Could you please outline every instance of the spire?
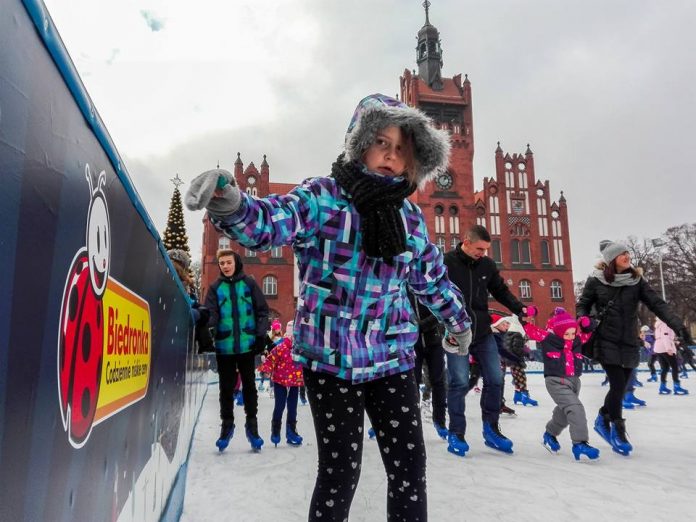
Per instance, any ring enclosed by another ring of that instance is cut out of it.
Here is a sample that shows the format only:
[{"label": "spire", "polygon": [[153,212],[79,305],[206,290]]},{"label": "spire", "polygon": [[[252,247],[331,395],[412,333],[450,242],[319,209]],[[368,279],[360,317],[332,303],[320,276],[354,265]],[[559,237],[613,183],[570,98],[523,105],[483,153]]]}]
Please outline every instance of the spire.
[{"label": "spire", "polygon": [[419,31],[417,37],[418,43],[416,48],[417,52],[418,73],[421,79],[425,81],[430,88],[434,90],[443,90],[443,85],[441,75],[441,68],[443,64],[441,44],[438,30],[434,26],[430,24],[429,15],[429,8],[431,4],[429,0],[425,0],[422,5],[424,6],[426,17],[424,26]]},{"label": "spire", "polygon": [[500,145],[500,141],[497,142],[497,147],[495,151],[496,154],[502,154],[503,151]]},{"label": "spire", "polygon": [[261,167],[266,167],[270,166],[268,164],[266,155],[264,153],[263,158],[263,160],[261,164]]},{"label": "spire", "polygon": [[525,154],[527,155],[531,155],[533,154],[530,147],[530,145],[528,142],[527,147]]},{"label": "spire", "polygon": [[236,165],[242,165],[242,162],[241,157],[239,151],[237,154],[237,158],[234,163]]}]

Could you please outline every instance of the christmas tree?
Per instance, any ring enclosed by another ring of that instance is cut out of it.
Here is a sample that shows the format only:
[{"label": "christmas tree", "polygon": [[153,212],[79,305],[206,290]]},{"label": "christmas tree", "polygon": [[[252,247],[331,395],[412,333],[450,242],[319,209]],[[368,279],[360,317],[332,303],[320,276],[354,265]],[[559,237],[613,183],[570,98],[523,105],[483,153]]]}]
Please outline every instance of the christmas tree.
[{"label": "christmas tree", "polygon": [[167,225],[164,235],[163,242],[167,250],[176,249],[180,249],[190,254],[188,243],[188,238],[185,227],[182,203],[179,186],[183,184],[177,173],[176,177],[171,180],[175,187],[171,200],[169,210]]}]

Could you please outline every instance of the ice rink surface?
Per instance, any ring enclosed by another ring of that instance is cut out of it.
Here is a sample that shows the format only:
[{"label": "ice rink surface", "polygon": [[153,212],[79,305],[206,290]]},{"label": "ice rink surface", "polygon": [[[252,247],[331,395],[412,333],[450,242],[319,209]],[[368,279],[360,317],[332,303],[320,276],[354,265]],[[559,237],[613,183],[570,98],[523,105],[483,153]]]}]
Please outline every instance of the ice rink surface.
[{"label": "ice rink surface", "polygon": [[[581,395],[590,425],[590,443],[602,450],[598,461],[574,461],[567,429],[559,438],[562,448],[558,455],[551,455],[539,442],[554,405],[546,391],[542,374],[528,374],[528,387],[539,407],[513,405],[510,375],[505,376],[507,404],[517,410],[517,417],[501,417],[501,431],[514,442],[514,455],[506,455],[485,447],[481,434],[479,395],[471,391],[467,398],[467,440],[472,449],[463,459],[446,452],[447,443],[438,438],[425,408],[423,414],[427,455],[428,507],[429,521],[616,521],[692,521],[696,494],[696,375],[691,371],[681,385],[693,392],[688,396],[658,395],[658,383],[645,382],[649,374],[641,371],[638,378],[645,384],[635,392],[648,406],[624,411],[628,434],[635,451],[628,457],[619,456],[591,428],[608,387],[600,386],[604,373],[583,374]],[[243,432],[243,407],[235,407],[237,429],[228,449],[220,454],[214,444],[219,432],[218,386],[211,384],[195,431],[190,458],[182,522],[232,522],[275,521],[290,522],[306,520],[316,472],[316,445],[309,406],[298,405],[298,432],[306,439],[302,447],[289,447],[283,439],[276,449],[270,442],[270,420],[274,402],[267,392],[259,392],[259,430],[266,443],[259,454],[252,453]],[[351,522],[386,520],[386,480],[376,442],[365,437],[361,479],[351,508]]]}]

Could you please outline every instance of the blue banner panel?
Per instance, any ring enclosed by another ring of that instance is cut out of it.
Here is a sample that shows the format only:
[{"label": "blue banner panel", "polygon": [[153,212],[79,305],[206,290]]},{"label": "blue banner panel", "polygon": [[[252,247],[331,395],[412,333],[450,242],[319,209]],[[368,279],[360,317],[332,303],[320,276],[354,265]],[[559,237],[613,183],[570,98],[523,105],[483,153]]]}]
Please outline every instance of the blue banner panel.
[{"label": "blue banner panel", "polygon": [[0,519],[13,521],[60,520],[158,520],[188,455],[193,425],[206,390],[201,358],[193,353],[193,332],[189,304],[155,231],[41,1],[0,0],[0,258]]}]

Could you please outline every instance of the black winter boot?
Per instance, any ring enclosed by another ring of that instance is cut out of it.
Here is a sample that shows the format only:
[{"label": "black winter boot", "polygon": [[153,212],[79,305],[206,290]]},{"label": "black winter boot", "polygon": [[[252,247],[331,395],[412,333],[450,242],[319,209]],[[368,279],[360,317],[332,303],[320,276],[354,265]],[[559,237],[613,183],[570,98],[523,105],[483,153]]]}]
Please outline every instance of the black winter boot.
[{"label": "black winter boot", "polygon": [[280,437],[281,427],[281,421],[272,421],[271,426],[271,441],[276,447],[280,441],[281,435]]}]

